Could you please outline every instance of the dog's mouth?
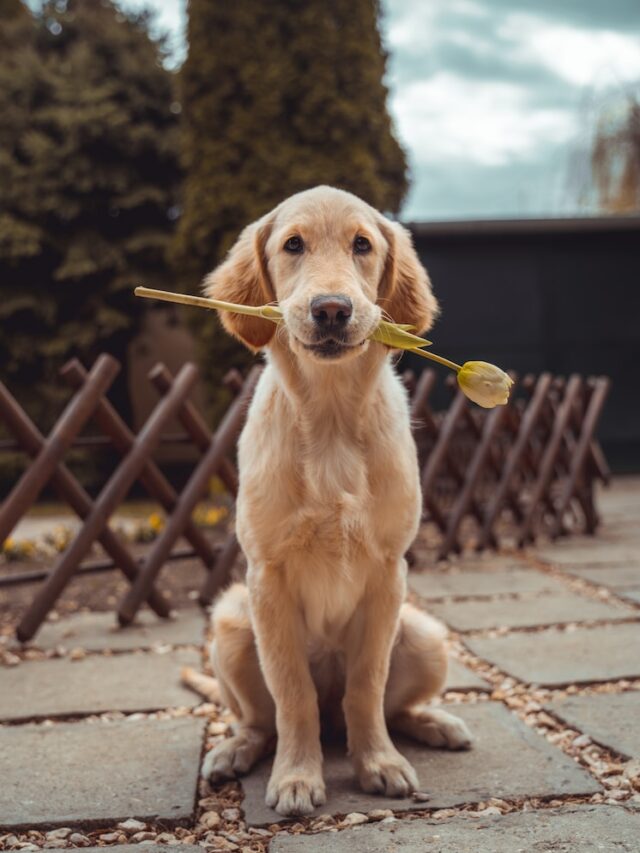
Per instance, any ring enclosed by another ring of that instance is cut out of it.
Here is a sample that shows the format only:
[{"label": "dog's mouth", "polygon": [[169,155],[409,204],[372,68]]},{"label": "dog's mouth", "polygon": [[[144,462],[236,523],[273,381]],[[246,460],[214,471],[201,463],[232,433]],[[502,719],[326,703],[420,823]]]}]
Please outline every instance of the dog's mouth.
[{"label": "dog's mouth", "polygon": [[329,338],[315,343],[307,343],[300,341],[305,350],[322,359],[329,360],[336,360],[345,355],[354,352],[365,345],[367,339],[365,339],[354,344],[334,338]]}]

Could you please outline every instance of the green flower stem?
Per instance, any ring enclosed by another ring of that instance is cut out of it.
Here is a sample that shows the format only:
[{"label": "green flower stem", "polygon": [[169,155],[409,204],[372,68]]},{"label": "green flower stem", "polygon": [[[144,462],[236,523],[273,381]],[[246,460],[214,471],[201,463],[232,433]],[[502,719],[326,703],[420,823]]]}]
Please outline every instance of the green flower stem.
[{"label": "green flower stem", "polygon": [[[134,293],[138,296],[211,309],[225,310],[269,320],[276,323],[282,322],[282,315],[279,307],[275,305],[251,306],[241,305],[213,299],[169,292],[143,287],[136,287]],[[421,347],[428,346],[431,342],[409,332],[408,327],[382,321],[369,338],[388,346],[417,354],[422,357],[436,362],[457,372],[463,367],[432,352],[425,351]]]},{"label": "green flower stem", "polygon": [[451,369],[457,372],[461,370],[462,366],[451,361],[432,352],[425,351],[421,349],[409,349],[408,352],[421,356],[421,357],[435,361],[442,365]]},{"label": "green flower stem", "polygon": [[233,303],[207,298],[169,292],[143,287],[136,287],[133,293],[137,296],[205,308],[212,310],[225,310],[270,320],[277,323],[281,321],[280,313],[276,306],[240,306]]}]

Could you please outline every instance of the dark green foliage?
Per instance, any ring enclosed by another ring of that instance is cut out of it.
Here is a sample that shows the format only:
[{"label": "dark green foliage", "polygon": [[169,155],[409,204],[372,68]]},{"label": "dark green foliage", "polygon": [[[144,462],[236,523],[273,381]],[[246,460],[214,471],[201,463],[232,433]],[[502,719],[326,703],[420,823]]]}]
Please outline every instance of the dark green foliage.
[{"label": "dark green foliage", "polygon": [[[88,362],[105,349],[123,360],[130,337],[136,330],[142,308],[131,292],[136,283],[159,283],[165,273],[165,248],[173,227],[169,212],[176,201],[179,176],[177,161],[177,121],[172,106],[172,75],[162,67],[162,48],[149,38],[147,16],[125,16],[106,0],[47,3],[37,16],[18,14],[3,29],[0,68],[0,376],[44,429],[59,412],[63,392],[56,370],[73,354]],[[124,372],[119,385],[118,404],[127,411]]]},{"label": "dark green foliage", "polygon": [[[407,187],[405,156],[393,134],[386,106],[387,92],[382,82],[386,63],[377,26],[378,4],[373,0],[237,0],[231,3],[189,0],[189,55],[181,73],[183,117],[182,149],[186,176],[183,211],[174,247],[179,279],[185,289],[194,291],[200,278],[220,260],[242,228],[292,193],[322,183],[349,189],[379,209],[397,212]],[[220,376],[231,360],[242,360],[238,346],[226,339],[217,322],[207,312],[185,311],[194,324],[211,390],[218,389]]]}]

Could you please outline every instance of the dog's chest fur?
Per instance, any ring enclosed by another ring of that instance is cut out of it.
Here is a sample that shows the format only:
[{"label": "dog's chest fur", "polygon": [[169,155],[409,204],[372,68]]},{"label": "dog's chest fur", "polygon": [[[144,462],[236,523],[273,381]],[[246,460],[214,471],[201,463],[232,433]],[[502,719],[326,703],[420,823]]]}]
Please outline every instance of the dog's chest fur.
[{"label": "dog's chest fur", "polygon": [[347,624],[375,573],[394,573],[403,554],[415,534],[420,508],[416,455],[398,450],[407,446],[409,426],[405,394],[390,369],[382,378],[381,390],[353,418],[353,401],[336,396],[323,408],[303,409],[294,417],[289,399],[267,371],[260,383],[239,447],[241,489],[238,502],[238,534],[253,571],[263,566],[277,567],[288,590],[299,600],[311,636],[337,639],[341,627]]}]

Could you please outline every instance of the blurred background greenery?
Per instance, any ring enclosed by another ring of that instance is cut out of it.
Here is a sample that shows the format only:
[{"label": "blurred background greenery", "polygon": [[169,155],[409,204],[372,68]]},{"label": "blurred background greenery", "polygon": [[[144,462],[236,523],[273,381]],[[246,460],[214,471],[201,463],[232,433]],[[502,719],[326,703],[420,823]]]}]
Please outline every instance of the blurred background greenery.
[{"label": "blurred background greenery", "polygon": [[[381,35],[381,9],[377,0],[236,0],[232,3],[192,0],[187,4],[186,57],[180,67],[170,61],[167,37],[160,36],[152,14],[106,0],[52,0],[42,3],[0,0],[0,377],[45,432],[51,426],[68,396],[56,373],[72,355],[89,365],[100,351],[112,352],[125,366],[113,388],[112,400],[129,421],[135,422],[134,401],[145,347],[152,345],[161,316],[167,349],[172,348],[171,327],[188,325],[195,334],[188,336],[204,376],[200,397],[213,423],[229,401],[220,377],[232,366],[244,367],[251,357],[221,331],[216,318],[209,313],[151,306],[131,296],[135,284],[197,292],[200,280],[225,254],[241,228],[293,192],[324,182],[349,189],[388,214],[398,215],[409,188],[409,167],[389,114],[387,58]],[[630,87],[614,122],[598,119],[588,152],[587,192],[605,214],[630,214],[640,207],[640,111],[636,88]],[[4,454],[0,485],[14,481],[22,461]],[[95,459],[79,453],[76,463],[91,480]],[[146,327],[146,344],[135,347],[150,316],[157,319]],[[176,343],[174,358],[183,357]]]}]

